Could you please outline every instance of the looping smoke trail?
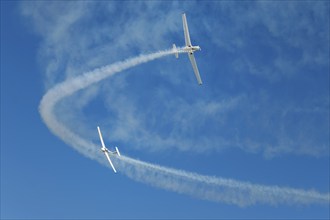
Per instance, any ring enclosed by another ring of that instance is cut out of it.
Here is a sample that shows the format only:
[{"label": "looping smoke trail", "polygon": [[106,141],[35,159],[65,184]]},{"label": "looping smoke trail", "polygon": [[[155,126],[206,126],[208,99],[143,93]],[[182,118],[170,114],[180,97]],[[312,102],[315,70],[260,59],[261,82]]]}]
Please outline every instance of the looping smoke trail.
[{"label": "looping smoke trail", "polygon": [[[73,94],[74,93],[117,73],[140,64],[144,63],[175,53],[173,50],[166,50],[150,54],[137,56],[137,57],[129,59],[99,68],[72,79],[69,79],[56,85],[45,94],[42,99],[39,106],[39,111],[44,122],[52,132],[66,143],[74,148],[86,156],[92,159],[96,159],[95,156],[98,150],[93,143],[85,140],[69,130],[66,126],[59,122],[54,113],[53,110],[58,102],[62,99]],[[184,53],[179,47],[177,53]]]},{"label": "looping smoke trail", "polygon": [[[275,186],[265,186],[223,178],[207,176],[152,164],[133,159],[128,157],[123,156],[121,157],[114,157],[114,161],[119,168],[120,172],[135,180],[165,189],[203,199],[214,201],[219,201],[230,204],[235,204],[241,206],[253,205],[257,203],[276,204],[284,203],[291,204],[310,204],[314,203],[329,204],[329,194],[321,194],[315,191],[307,191]],[[84,155],[101,163],[106,165],[106,161],[96,145],[91,142],[86,140],[69,130],[65,125],[58,121],[53,111],[59,101],[64,98],[71,95],[76,92],[124,70],[177,52],[184,53],[179,47],[178,51],[168,50],[140,56],[99,68],[72,79],[63,82],[50,89],[43,97],[40,103],[39,109],[41,116],[45,123],[52,132],[66,143],[71,146]]]}]

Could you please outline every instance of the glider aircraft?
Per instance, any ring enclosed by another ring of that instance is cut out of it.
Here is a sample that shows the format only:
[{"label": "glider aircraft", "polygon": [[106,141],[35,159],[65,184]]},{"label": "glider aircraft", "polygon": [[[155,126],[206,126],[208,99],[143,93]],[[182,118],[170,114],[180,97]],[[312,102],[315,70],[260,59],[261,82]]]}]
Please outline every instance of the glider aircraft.
[{"label": "glider aircraft", "polygon": [[121,156],[119,151],[117,147],[115,147],[115,151],[111,151],[106,148],[103,140],[101,132],[99,126],[97,127],[98,131],[102,146],[101,151],[104,153],[108,160],[112,168],[115,173],[117,172],[110,158],[109,153],[112,154],[116,155]]},{"label": "glider aircraft", "polygon": [[[193,54],[196,50],[197,51],[202,49],[198,46],[192,46],[189,33],[187,21],[185,13],[181,15],[183,16],[182,17],[183,25],[185,41],[185,47],[179,49],[187,53],[191,62],[196,78],[199,85],[203,84],[202,83],[202,82],[197,65],[195,58]],[[173,51],[176,51],[175,56],[177,59],[179,55],[178,50],[175,44],[173,44]]]}]

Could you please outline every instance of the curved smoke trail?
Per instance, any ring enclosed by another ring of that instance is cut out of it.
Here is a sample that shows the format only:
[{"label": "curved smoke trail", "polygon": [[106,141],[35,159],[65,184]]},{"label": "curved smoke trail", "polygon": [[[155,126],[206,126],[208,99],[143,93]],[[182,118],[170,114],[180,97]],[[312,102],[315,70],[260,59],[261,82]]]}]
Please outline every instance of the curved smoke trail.
[{"label": "curved smoke trail", "polygon": [[146,55],[142,55],[120,62],[105,66],[83,74],[75,78],[67,80],[56,85],[45,94],[40,102],[39,109],[41,116],[45,123],[52,132],[66,143],[70,145],[81,153],[88,157],[95,159],[96,152],[98,151],[97,147],[91,142],[84,139],[78,136],[70,130],[56,118],[56,116],[53,111],[54,108],[57,103],[64,98],[71,95],[76,92],[100,81],[117,73],[140,64],[148,62],[167,55],[174,54],[173,50],[166,50]]},{"label": "curved smoke trail", "polygon": [[[315,203],[324,204],[328,204],[330,199],[330,195],[321,193],[311,190],[310,191],[274,186],[265,186],[218,177],[206,176],[195,173],[164,167],[157,165],[148,163],[124,156],[120,157],[115,157],[114,161],[120,172],[135,180],[165,189],[207,200],[216,201],[243,206],[251,205],[259,203],[274,204],[310,204]],[[94,70],[77,77],[58,84],[47,92],[43,97],[40,104],[39,109],[41,116],[45,123],[52,132],[66,143],[71,146],[84,155],[101,163],[106,162],[98,147],[93,143],[84,139],[71,131],[65,125],[58,121],[54,113],[54,109],[57,103],[64,98],[71,95],[76,92],[100,81],[124,70],[135,66],[144,63],[175,53],[173,50],[167,50],[149,54],[143,55],[100,68]]]}]

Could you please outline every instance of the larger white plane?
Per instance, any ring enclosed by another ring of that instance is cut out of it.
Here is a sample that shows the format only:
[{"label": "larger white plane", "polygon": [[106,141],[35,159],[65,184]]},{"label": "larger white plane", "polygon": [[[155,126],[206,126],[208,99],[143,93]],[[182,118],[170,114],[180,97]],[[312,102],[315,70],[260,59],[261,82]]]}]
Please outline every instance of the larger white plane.
[{"label": "larger white plane", "polygon": [[[203,84],[202,83],[202,82],[199,72],[194,55],[192,54],[196,51],[200,50],[202,49],[198,46],[192,46],[189,33],[186,16],[185,13],[181,15],[183,16],[182,17],[183,25],[185,41],[185,47],[179,49],[187,53],[191,62],[196,78],[199,85]],[[175,44],[173,44],[173,50],[176,51],[175,55],[177,59],[179,54],[179,53],[177,48]]]},{"label": "larger white plane", "polygon": [[120,156],[121,156],[119,151],[117,147],[115,147],[115,151],[111,151],[106,148],[103,140],[101,132],[99,126],[97,127],[98,131],[102,146],[101,150],[106,156],[112,168],[115,173],[117,172],[110,158],[109,153],[114,154]]}]

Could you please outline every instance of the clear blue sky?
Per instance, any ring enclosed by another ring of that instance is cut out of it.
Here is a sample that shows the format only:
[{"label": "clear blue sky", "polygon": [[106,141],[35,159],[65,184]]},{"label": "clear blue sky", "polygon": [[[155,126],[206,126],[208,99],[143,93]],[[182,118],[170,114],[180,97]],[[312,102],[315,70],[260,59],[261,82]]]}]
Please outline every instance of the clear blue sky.
[{"label": "clear blue sky", "polygon": [[126,176],[126,170],[118,164],[118,174],[113,174],[112,170],[84,156],[53,134],[42,121],[38,108],[41,99],[48,89],[67,79],[77,77],[85,72],[132,57],[170,48],[174,42],[179,46],[184,44],[181,13],[186,11],[192,42],[203,49],[195,54],[203,82],[203,86],[198,86],[187,57],[184,53],[177,59],[171,55],[121,72],[62,100],[54,109],[57,119],[75,133],[94,144],[99,144],[96,127],[100,124],[109,148],[117,144],[122,154],[152,163],[205,175],[264,185],[316,191],[323,194],[329,193],[329,1],[272,1],[250,2],[211,1],[163,2],[154,1],[138,2],[65,2],[57,1],[35,2],[30,1],[22,2],[1,1],[1,218],[221,218],[329,218],[329,207],[325,204],[276,204],[260,203],[244,207],[222,201],[215,202],[145,184],[148,180],[140,182]]}]

